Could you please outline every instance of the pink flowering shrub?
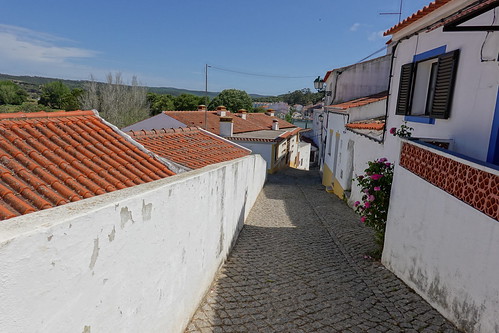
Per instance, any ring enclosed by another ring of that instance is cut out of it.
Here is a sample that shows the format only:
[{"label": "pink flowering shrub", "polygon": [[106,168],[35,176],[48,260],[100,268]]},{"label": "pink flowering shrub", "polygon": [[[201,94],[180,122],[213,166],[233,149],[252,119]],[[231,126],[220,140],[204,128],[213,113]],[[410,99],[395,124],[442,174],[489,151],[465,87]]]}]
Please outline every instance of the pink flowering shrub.
[{"label": "pink flowering shrub", "polygon": [[398,136],[402,138],[407,138],[412,136],[412,130],[415,130],[411,127],[407,126],[407,122],[403,122],[405,123],[401,125],[399,129],[395,128],[397,127],[392,127],[389,131],[389,133],[395,136]]},{"label": "pink flowering shrub", "polygon": [[365,171],[365,175],[360,175],[355,178],[361,188],[362,195],[362,202],[358,201],[354,202],[355,211],[361,215],[361,221],[375,230],[375,241],[380,247],[380,251],[383,248],[385,229],[391,188],[393,176],[393,164],[387,162],[387,158],[381,158],[377,160],[368,162],[368,167]]}]

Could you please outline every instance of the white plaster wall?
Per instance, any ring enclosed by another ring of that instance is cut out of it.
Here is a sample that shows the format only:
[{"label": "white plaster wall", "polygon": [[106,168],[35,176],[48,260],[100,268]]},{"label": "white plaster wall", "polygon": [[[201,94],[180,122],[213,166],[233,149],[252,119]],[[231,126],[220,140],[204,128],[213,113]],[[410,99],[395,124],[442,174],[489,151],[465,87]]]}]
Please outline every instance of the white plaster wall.
[{"label": "white plaster wall", "polygon": [[[395,115],[396,106],[401,66],[406,63],[412,62],[414,55],[446,45],[446,52],[461,49],[458,67],[452,105],[449,119],[436,119],[434,125],[411,122],[407,124],[414,128],[413,137],[448,139],[454,140],[453,150],[462,154],[484,161],[486,160],[499,84],[499,67],[497,61],[481,62],[480,51],[484,42],[484,58],[489,59],[496,59],[499,46],[499,32],[492,32],[486,37],[486,32],[443,32],[441,27],[428,33],[424,32],[400,42],[395,52],[396,56],[394,63],[392,84],[390,89],[389,116],[387,123],[387,128],[398,127],[403,123],[404,117]],[[474,20],[476,24],[491,25],[493,18],[492,11]],[[498,17],[499,15],[499,8],[495,8]],[[393,137],[389,136],[388,141],[393,140]]]},{"label": "white plaster wall", "polygon": [[258,154],[265,160],[266,164],[266,169],[270,169],[272,166],[272,143],[267,142],[265,143],[238,141],[240,140],[234,142],[242,146],[251,150],[252,150],[252,154]]},{"label": "white plaster wall", "polygon": [[369,119],[381,117],[385,116],[386,112],[386,99],[380,101],[368,104],[363,106],[355,107],[348,109],[349,117],[349,122]]},{"label": "white plaster wall", "polygon": [[[491,218],[427,182],[398,165],[395,172],[387,224],[386,237],[382,263],[392,271],[445,316],[467,332],[499,332],[499,268],[497,257],[499,250],[499,222]],[[499,172],[477,166],[486,171],[499,174]]]},{"label": "white plaster wall", "polygon": [[259,155],[252,155],[161,180],[0,222],[0,327],[3,332],[182,332],[210,284],[234,241],[265,180],[265,163]]},{"label": "white plaster wall", "polygon": [[[353,178],[359,175],[363,175],[365,170],[368,166],[368,161],[373,161],[384,157],[388,159],[388,162],[393,163],[396,158],[393,154],[386,150],[384,144],[371,140],[364,136],[355,134],[350,132],[351,139],[354,140],[353,173]],[[362,197],[362,194],[357,182],[353,180],[351,188],[351,193],[348,203],[351,207],[355,201],[361,201]]]},{"label": "white plaster wall", "polygon": [[297,168],[303,170],[309,170],[310,162],[311,143],[300,142],[298,146],[299,156],[299,160]]},{"label": "white plaster wall", "polygon": [[337,69],[329,76],[326,82],[326,90],[331,91],[331,95],[326,97],[326,105],[336,104],[357,98],[366,96],[384,91],[388,89],[390,65],[390,56],[387,55],[360,63]]}]

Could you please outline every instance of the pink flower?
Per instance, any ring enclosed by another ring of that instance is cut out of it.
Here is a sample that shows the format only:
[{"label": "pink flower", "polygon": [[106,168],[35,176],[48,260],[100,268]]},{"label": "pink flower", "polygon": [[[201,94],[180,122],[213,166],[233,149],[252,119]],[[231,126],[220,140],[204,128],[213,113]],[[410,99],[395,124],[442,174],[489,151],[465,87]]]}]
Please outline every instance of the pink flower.
[{"label": "pink flower", "polygon": [[369,195],[368,198],[369,201],[371,202],[375,200],[375,196],[373,195]]},{"label": "pink flower", "polygon": [[359,206],[360,202],[358,201],[357,200],[354,204],[354,208],[355,207]]},{"label": "pink flower", "polygon": [[380,157],[379,162],[383,162],[382,163],[387,161],[387,158],[381,158]]},{"label": "pink flower", "polygon": [[367,189],[366,188],[363,192],[367,194],[369,193],[369,190]]},{"label": "pink flower", "polygon": [[374,187],[374,191],[379,191],[382,189],[378,186],[376,187]]},{"label": "pink flower", "polygon": [[392,127],[389,132],[391,133],[389,134],[395,135],[396,133],[396,127]]},{"label": "pink flower", "polygon": [[370,202],[367,202],[363,205],[365,205],[365,208],[369,208],[371,206]]},{"label": "pink flower", "polygon": [[366,217],[364,216],[363,215],[360,219],[360,220],[363,224],[366,220]]},{"label": "pink flower", "polygon": [[389,162],[385,163],[386,166],[389,167],[393,164],[390,163]]},{"label": "pink flower", "polygon": [[374,174],[369,177],[374,180],[378,180],[384,176],[379,174],[378,174]]}]

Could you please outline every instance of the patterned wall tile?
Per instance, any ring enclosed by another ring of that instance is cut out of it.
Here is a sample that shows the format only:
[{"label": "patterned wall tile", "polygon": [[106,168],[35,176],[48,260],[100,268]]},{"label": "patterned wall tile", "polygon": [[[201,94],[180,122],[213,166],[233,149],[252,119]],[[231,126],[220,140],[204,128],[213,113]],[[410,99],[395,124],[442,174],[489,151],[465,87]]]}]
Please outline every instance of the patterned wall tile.
[{"label": "patterned wall tile", "polygon": [[499,176],[475,168],[417,146],[405,142],[402,147],[400,162],[401,166],[478,210],[499,221]]}]

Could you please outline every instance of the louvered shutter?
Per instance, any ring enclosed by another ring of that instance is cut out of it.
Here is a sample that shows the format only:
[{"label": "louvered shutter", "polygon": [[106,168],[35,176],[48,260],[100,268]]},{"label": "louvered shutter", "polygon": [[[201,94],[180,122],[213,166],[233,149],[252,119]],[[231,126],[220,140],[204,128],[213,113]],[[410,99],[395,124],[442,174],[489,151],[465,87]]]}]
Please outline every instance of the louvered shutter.
[{"label": "louvered shutter", "polygon": [[459,50],[454,50],[456,51],[449,52],[439,56],[438,61],[437,75],[433,100],[432,102],[429,116],[432,118],[447,119],[449,117],[453,94],[453,90],[454,86],[457,67],[459,54]]},{"label": "louvered shutter", "polygon": [[401,70],[400,78],[398,95],[396,111],[396,115],[406,115],[410,113],[410,101],[412,90],[413,73],[414,63],[410,63],[402,65]]}]

